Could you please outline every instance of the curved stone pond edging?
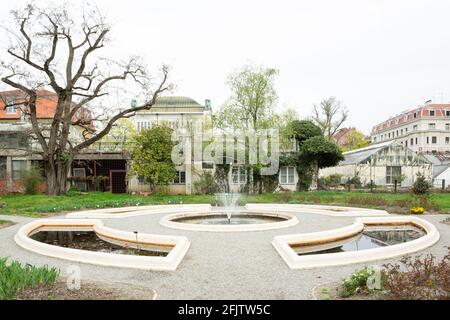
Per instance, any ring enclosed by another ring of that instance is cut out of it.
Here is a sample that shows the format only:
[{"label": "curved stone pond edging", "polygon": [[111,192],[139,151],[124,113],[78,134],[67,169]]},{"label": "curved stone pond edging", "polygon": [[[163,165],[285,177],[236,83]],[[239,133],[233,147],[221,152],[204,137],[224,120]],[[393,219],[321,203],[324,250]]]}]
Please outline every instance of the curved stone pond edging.
[{"label": "curved stone pond edging", "polygon": [[39,231],[94,231],[101,238],[106,239],[113,244],[126,245],[129,247],[137,246],[136,239],[136,235],[132,232],[123,231],[114,229],[104,226],[102,220],[90,219],[40,219],[31,222],[21,227],[15,236],[14,240],[20,246],[30,251],[47,256],[68,260],[99,265],[132,268],[150,270],[176,270],[181,261],[189,248],[190,244],[187,238],[182,236],[174,236],[158,235],[139,233],[139,246],[154,245],[170,247],[170,251],[167,256],[145,256],[118,254],[66,248],[43,243],[30,238],[31,235]]},{"label": "curved stone pond edging", "polygon": [[[440,237],[439,233],[433,224],[425,220],[416,217],[406,216],[396,216],[394,217],[366,217],[356,218],[354,224],[340,228],[319,232],[294,234],[279,236],[275,236],[272,243],[279,254],[291,269],[299,269],[343,265],[364,262],[395,257],[416,252],[424,249],[436,243]],[[426,234],[418,239],[403,243],[380,248],[335,253],[315,254],[299,256],[292,248],[291,244],[333,241],[339,239],[352,236],[363,231],[365,225],[388,225],[390,224],[412,224],[424,230]]]},{"label": "curved stone pond edging", "polygon": [[347,217],[370,216],[386,216],[390,214],[387,211],[383,210],[364,208],[319,205],[290,204],[247,204],[245,207],[249,210],[267,211],[276,212],[310,213],[315,214],[325,215],[339,217]]},{"label": "curved stone pond edging", "polygon": [[207,212],[211,211],[211,204],[172,204],[170,205],[158,205],[138,206],[115,208],[110,208],[73,212],[69,213],[65,216],[68,218],[87,218],[91,219],[112,218],[126,218],[144,215],[166,213],[189,212]]},{"label": "curved stone pond edging", "polygon": [[[176,229],[195,231],[224,232],[241,232],[260,231],[284,228],[296,225],[298,222],[297,216],[287,213],[264,213],[252,211],[245,211],[243,216],[252,214],[264,217],[280,217],[286,219],[283,221],[264,223],[246,224],[237,224],[233,225],[221,224],[214,225],[210,224],[200,224],[177,222],[172,220],[198,216],[200,213],[178,213],[166,215],[160,219],[160,224],[166,227]],[[212,215],[216,214],[218,215],[222,213],[212,211],[207,214]]]}]

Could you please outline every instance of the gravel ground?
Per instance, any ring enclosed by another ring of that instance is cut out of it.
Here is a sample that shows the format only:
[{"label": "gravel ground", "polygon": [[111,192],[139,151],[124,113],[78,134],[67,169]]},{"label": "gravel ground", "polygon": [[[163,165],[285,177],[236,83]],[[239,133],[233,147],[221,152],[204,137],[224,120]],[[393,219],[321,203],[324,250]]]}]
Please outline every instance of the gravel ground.
[{"label": "gravel ground", "polygon": [[[366,265],[382,264],[388,262],[397,261],[401,258],[390,259],[363,264],[354,264],[346,266],[320,268],[304,270],[290,270],[271,244],[274,235],[320,231],[352,224],[354,217],[335,217],[298,213],[299,224],[288,228],[266,231],[222,233],[218,232],[200,232],[170,229],[161,226],[158,221],[164,214],[158,214],[121,219],[104,219],[105,225],[122,230],[161,234],[187,236],[191,243],[191,247],[176,271],[147,271],[98,266],[85,264],[77,264],[81,269],[82,281],[95,281],[128,283],[130,290],[135,286],[152,288],[158,293],[158,299],[312,299],[311,290],[317,285],[341,279]],[[48,265],[60,268],[62,275],[73,262],[42,256],[25,250],[16,245],[13,239],[15,232],[25,223],[34,219],[0,215],[0,219],[7,219],[17,222],[17,224],[0,230],[0,256],[8,256],[23,262],[39,265]],[[445,246],[450,246],[450,226],[441,222],[446,217],[442,215],[420,216],[435,224],[441,235],[440,242],[420,253],[432,253],[440,258],[446,254]]]}]

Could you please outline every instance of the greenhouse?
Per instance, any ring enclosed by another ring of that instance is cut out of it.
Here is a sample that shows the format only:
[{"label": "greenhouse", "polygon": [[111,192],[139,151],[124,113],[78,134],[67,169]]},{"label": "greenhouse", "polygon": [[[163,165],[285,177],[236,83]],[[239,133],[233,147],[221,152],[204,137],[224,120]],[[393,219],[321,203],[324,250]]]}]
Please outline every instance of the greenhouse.
[{"label": "greenhouse", "polygon": [[425,175],[425,177],[431,181],[433,176],[433,170],[431,162],[421,155],[414,152],[405,146],[394,141],[389,141],[350,151],[344,153],[344,160],[334,167],[325,168],[320,171],[320,176],[325,177],[334,174],[341,174],[343,182],[358,176],[363,186],[373,181],[376,185],[393,185],[397,179],[397,184],[406,187],[411,186],[414,182],[416,177],[419,172]]}]

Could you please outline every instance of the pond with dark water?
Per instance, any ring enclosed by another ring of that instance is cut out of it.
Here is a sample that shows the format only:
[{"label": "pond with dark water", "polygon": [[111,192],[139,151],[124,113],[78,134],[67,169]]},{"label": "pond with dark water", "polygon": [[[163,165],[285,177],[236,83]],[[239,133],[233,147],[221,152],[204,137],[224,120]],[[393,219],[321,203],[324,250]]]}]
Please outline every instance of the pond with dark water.
[{"label": "pond with dark water", "polygon": [[107,253],[128,255],[151,256],[167,256],[168,251],[148,250],[133,248],[129,248],[111,243],[99,238],[94,231],[40,231],[30,236],[31,239],[48,244],[68,248]]},{"label": "pond with dark water", "polygon": [[385,229],[376,230],[376,229],[369,228],[358,235],[342,241],[315,246],[307,246],[293,249],[300,255],[321,254],[342,252],[355,251],[384,247],[403,243],[417,239],[426,234],[423,231],[417,228]]}]

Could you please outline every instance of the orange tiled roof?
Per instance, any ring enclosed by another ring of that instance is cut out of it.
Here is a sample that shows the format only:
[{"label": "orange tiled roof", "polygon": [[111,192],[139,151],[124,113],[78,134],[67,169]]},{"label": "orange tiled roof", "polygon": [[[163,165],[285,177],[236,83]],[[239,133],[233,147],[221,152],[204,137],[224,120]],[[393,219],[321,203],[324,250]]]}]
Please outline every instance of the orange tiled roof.
[{"label": "orange tiled roof", "polygon": [[[54,115],[56,111],[57,101],[57,95],[53,92],[46,90],[37,90],[36,113],[38,119],[53,119]],[[0,92],[0,120],[19,120],[21,117],[21,112],[19,107],[16,114],[8,114],[5,109],[5,100],[14,98],[17,103],[25,100],[26,96],[21,90],[12,90]],[[81,118],[90,113],[87,109],[83,108],[81,110]],[[91,123],[90,127],[94,128],[93,123]],[[74,120],[76,120],[76,116]]]}]

